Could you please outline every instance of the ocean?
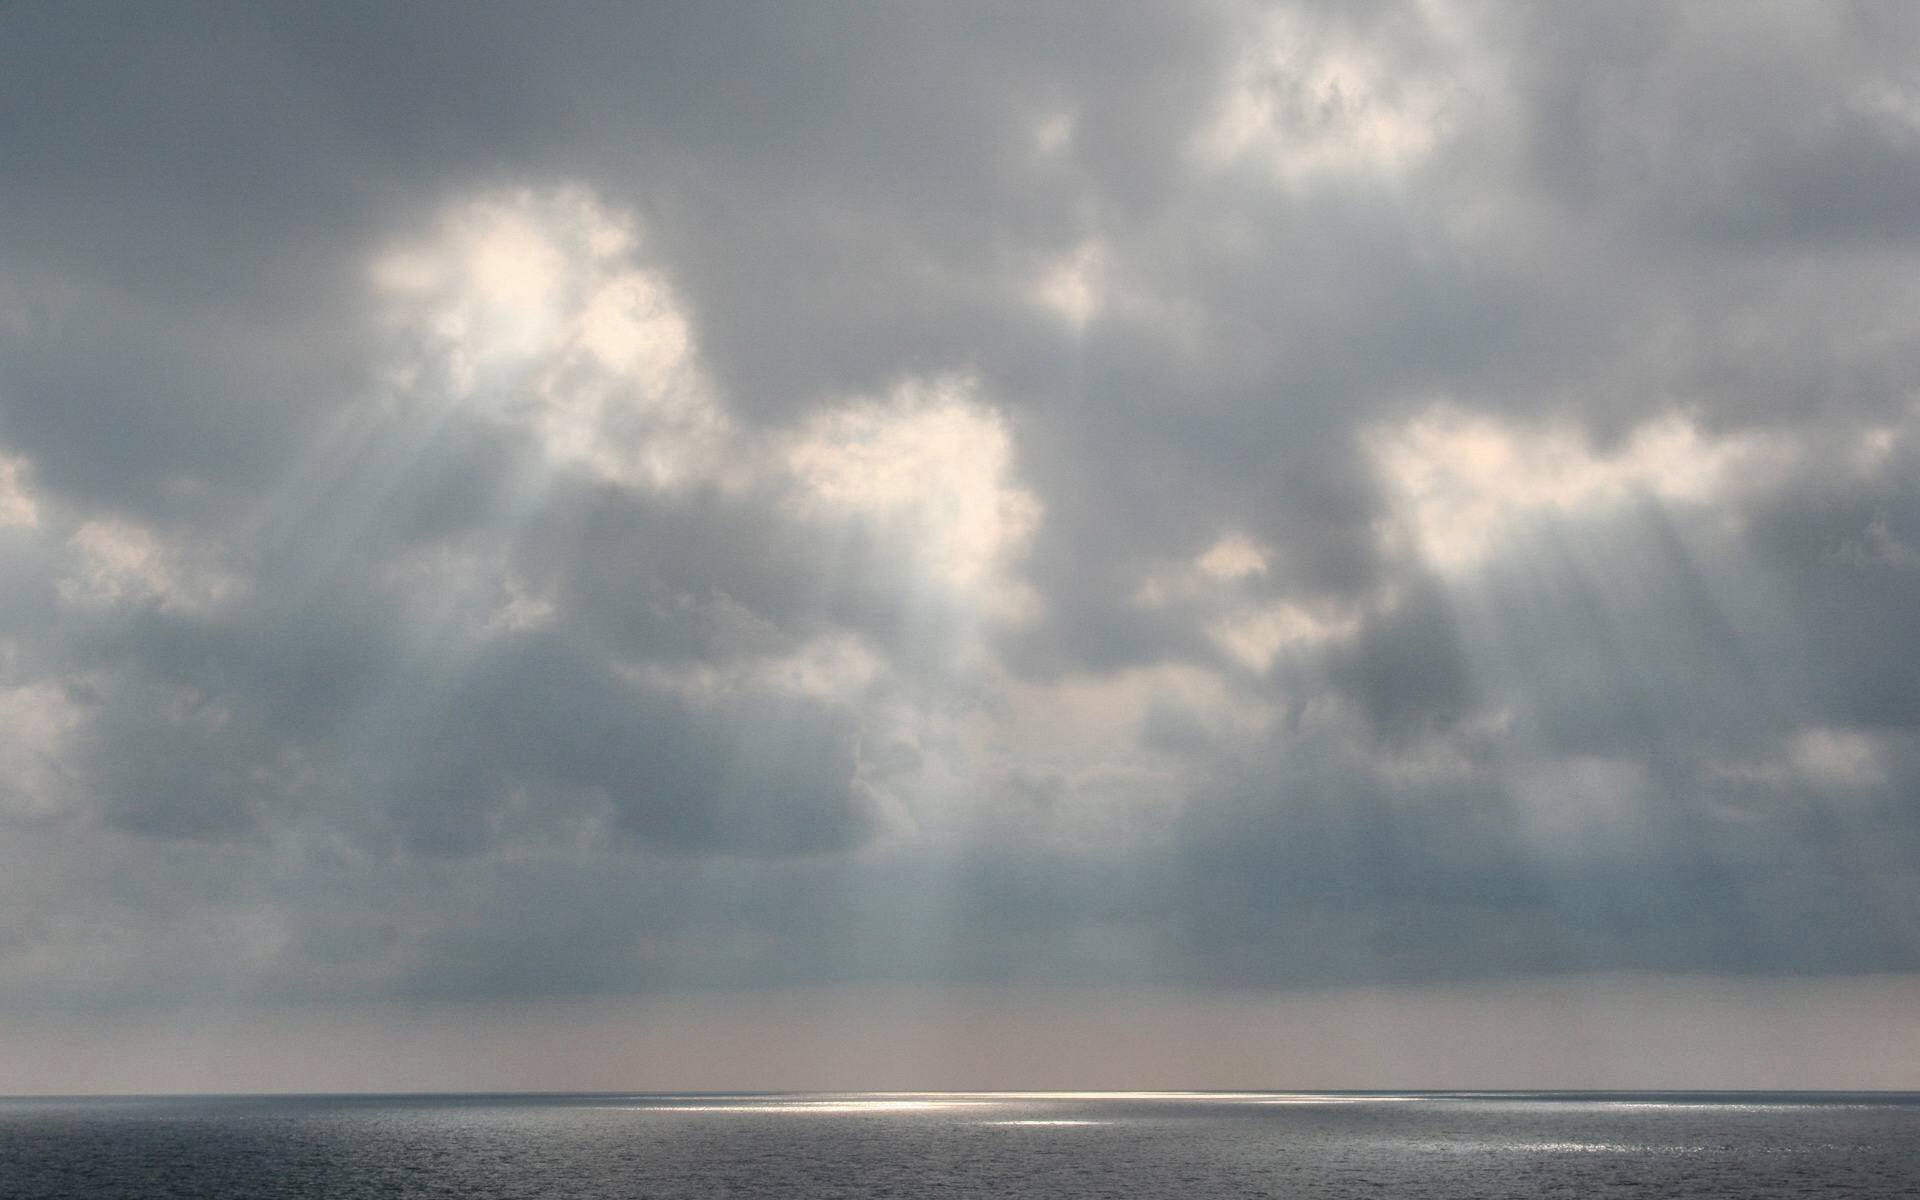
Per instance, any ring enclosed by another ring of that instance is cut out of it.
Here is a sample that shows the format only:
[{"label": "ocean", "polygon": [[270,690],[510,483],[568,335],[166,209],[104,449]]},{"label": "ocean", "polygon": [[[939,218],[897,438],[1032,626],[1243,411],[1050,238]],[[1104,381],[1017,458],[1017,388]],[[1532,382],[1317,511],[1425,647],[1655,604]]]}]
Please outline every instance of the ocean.
[{"label": "ocean", "polygon": [[1101,1197],[1373,1197],[1887,1197],[1920,1195],[1920,1094],[1760,1093],[1265,1093],[863,1094],[80,1098],[0,1100],[0,1196],[9,1200],[196,1197],[471,1198],[475,1200],[706,1197],[1045,1197],[1067,1200]]}]

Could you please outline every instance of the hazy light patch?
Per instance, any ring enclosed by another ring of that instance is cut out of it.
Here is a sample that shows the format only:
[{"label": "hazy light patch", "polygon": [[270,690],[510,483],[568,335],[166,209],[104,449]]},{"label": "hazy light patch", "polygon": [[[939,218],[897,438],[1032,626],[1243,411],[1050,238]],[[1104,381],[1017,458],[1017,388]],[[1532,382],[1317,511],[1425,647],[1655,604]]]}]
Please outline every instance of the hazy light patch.
[{"label": "hazy light patch", "polygon": [[0,330],[16,336],[25,336],[32,332],[38,322],[37,303],[42,297],[31,295],[26,287],[6,281],[0,281]]},{"label": "hazy light patch", "polygon": [[66,810],[75,799],[70,772],[62,765],[69,737],[82,725],[86,711],[75,699],[77,680],[37,680],[10,684],[0,675],[0,817],[31,822],[43,820]]},{"label": "hazy light patch", "polygon": [[1904,570],[1920,569],[1920,550],[1894,532],[1884,514],[1876,514],[1860,538],[1851,539],[1838,548],[1835,557],[1853,567]]},{"label": "hazy light patch", "polygon": [[1906,127],[1907,131],[1920,130],[1920,83],[1911,77],[1882,76],[1857,85],[1847,97],[1847,107],[1863,115],[1888,121]]},{"label": "hazy light patch", "polygon": [[1486,753],[1501,744],[1511,733],[1515,719],[1514,709],[1510,705],[1474,714],[1458,723],[1445,734],[1434,734],[1402,747],[1373,747],[1371,758],[1374,769],[1387,779],[1402,784],[1421,784],[1443,779],[1461,780],[1487,769]]},{"label": "hazy light patch", "polygon": [[492,636],[507,635],[552,626],[556,613],[556,606],[550,598],[535,593],[525,581],[516,575],[507,574],[502,579],[501,596],[485,622],[483,632]]},{"label": "hazy light patch", "polygon": [[[773,693],[841,701],[856,699],[886,673],[887,663],[856,634],[837,632],[815,636],[787,654],[750,656],[720,664],[698,663],[672,666],[650,663],[619,669],[624,674],[648,686],[673,691],[697,703],[710,703],[735,695]],[[723,596],[719,606],[736,610],[739,621],[760,623],[758,619]]]},{"label": "hazy light patch", "polygon": [[1244,669],[1257,673],[1266,671],[1280,652],[1292,646],[1322,644],[1347,638],[1358,631],[1361,613],[1298,599],[1252,599],[1249,585],[1270,575],[1275,557],[1273,549],[1238,531],[1229,531],[1190,562],[1150,574],[1133,596],[1134,604],[1154,608],[1180,606],[1190,611],[1208,639],[1229,659]]},{"label": "hazy light patch", "polygon": [[[0,959],[24,977],[59,981],[58,992],[73,997],[98,997],[120,979],[137,988],[193,987],[209,995],[247,988],[284,955],[289,939],[285,916],[237,894],[207,900],[191,921],[183,921],[165,910],[117,912],[103,906],[86,906],[50,914],[25,937],[0,941]],[[123,844],[111,852],[112,867],[145,897],[160,903],[168,898],[164,887],[146,892],[142,868],[157,852]],[[58,835],[35,832],[29,845],[42,854],[59,854]],[[228,849],[200,853],[188,851],[206,869],[237,856]],[[203,1046],[200,1061],[217,1061]],[[190,886],[204,892],[204,876]]]},{"label": "hazy light patch", "polygon": [[1858,437],[1852,455],[1852,464],[1856,473],[1866,477],[1881,470],[1891,458],[1901,436],[1900,431],[1892,427],[1881,426],[1867,430]]},{"label": "hazy light patch", "polygon": [[1266,671],[1280,652],[1292,646],[1321,644],[1350,638],[1359,628],[1358,615],[1322,616],[1290,601],[1244,608],[1210,625],[1207,634],[1221,650],[1241,665],[1255,672]]},{"label": "hazy light patch", "polygon": [[857,635],[843,632],[823,635],[809,640],[791,654],[765,660],[757,665],[754,682],[760,686],[774,688],[793,694],[828,699],[850,699],[864,692],[878,680],[886,669],[886,663]]},{"label": "hazy light patch", "polygon": [[1403,520],[1429,563],[1455,572],[1476,565],[1492,552],[1516,520],[1543,515],[1595,515],[1639,495],[1682,504],[1708,501],[1737,486],[1751,486],[1775,475],[1790,451],[1781,441],[1754,433],[1711,438],[1679,414],[1648,421],[1610,452],[1596,447],[1576,430],[1559,426],[1526,426],[1439,406],[1399,426],[1372,432],[1367,443],[1375,466],[1397,499]]},{"label": "hazy light patch", "polygon": [[1267,715],[1263,703],[1229,688],[1213,673],[1192,666],[1164,665],[1105,675],[1077,675],[1042,683],[991,672],[979,680],[979,703],[959,706],[927,704],[923,696],[889,690],[867,702],[861,777],[885,812],[894,838],[925,843],[1006,834],[1029,844],[1080,850],[1133,848],[1165,838],[1192,785],[1179,763],[1141,741],[1140,731],[1150,713],[1167,709],[1199,729],[1242,731]]},{"label": "hazy light patch", "polygon": [[1051,158],[1061,155],[1070,148],[1078,125],[1078,115],[1073,112],[1058,112],[1047,115],[1034,125],[1032,136],[1032,143],[1035,154],[1043,158]]},{"label": "hazy light patch", "polygon": [[1329,175],[1393,176],[1417,166],[1451,127],[1450,104],[1457,85],[1448,80],[1418,73],[1395,61],[1383,39],[1357,39],[1297,11],[1280,9],[1268,15],[1229,79],[1212,121],[1197,143],[1200,159],[1215,166],[1245,160],[1291,184]]},{"label": "hazy light patch", "polygon": [[1238,531],[1229,531],[1189,562],[1168,565],[1147,576],[1132,598],[1135,604],[1154,607],[1178,603],[1217,602],[1222,598],[1240,594],[1233,586],[1268,576],[1276,556],[1271,548]]},{"label": "hazy light patch", "polygon": [[1195,559],[1194,565],[1203,575],[1220,580],[1232,580],[1267,574],[1272,557],[1272,549],[1239,532],[1231,531],[1224,535],[1206,551]]},{"label": "hazy light patch", "polygon": [[961,780],[991,778],[994,803],[983,810],[977,801],[968,810],[973,819],[997,819],[1026,838],[1073,848],[1126,848],[1149,844],[1164,836],[1187,799],[1193,783],[1182,763],[1141,740],[1149,719],[1168,716],[1206,738],[1241,739],[1257,736],[1273,716],[1266,702],[1230,685],[1214,671],[1190,665],[1165,664],[1107,674],[1074,675],[1043,683],[1004,679],[999,682],[997,702],[967,728]]},{"label": "hazy light patch", "polygon": [[1844,790],[1880,786],[1888,780],[1877,741],[1872,735],[1860,731],[1826,728],[1809,728],[1796,733],[1787,744],[1786,759],[1795,773],[1814,786],[1836,790]]},{"label": "hazy light patch", "polygon": [[[1126,851],[1160,843],[1170,835],[1173,821],[1192,784],[1177,770],[1140,760],[1063,765],[1007,764],[988,777],[996,802],[990,809],[975,802],[974,825],[995,828],[1025,844],[1050,846],[1069,851]],[[1076,946],[1098,957],[1147,965],[1154,948],[1133,931],[1090,926],[1076,933]]]},{"label": "hazy light patch", "polygon": [[1630,846],[1644,836],[1649,781],[1647,764],[1640,759],[1576,756],[1532,764],[1514,771],[1513,788],[1521,834],[1544,854],[1561,859]]},{"label": "hazy light patch", "polygon": [[1044,684],[1006,682],[1005,743],[1014,754],[1032,755],[1054,750],[1076,760],[1109,755],[1132,743],[1139,725],[1156,706],[1169,705],[1213,727],[1249,730],[1261,727],[1264,708],[1211,671],[1190,665],[1166,664],[1106,674],[1070,676]]},{"label": "hazy light patch", "polygon": [[425,639],[445,641],[440,649],[451,652],[456,644],[471,638],[494,637],[539,628],[554,621],[555,607],[550,599],[533,591],[525,580],[508,570],[505,547],[487,539],[437,541],[415,547],[385,563],[381,573],[382,586],[395,602],[407,610],[416,633]]},{"label": "hazy light patch", "polygon": [[1813,727],[1800,730],[1789,737],[1775,754],[1750,759],[1714,761],[1708,768],[1712,777],[1774,788],[1806,787],[1829,792],[1859,791],[1883,786],[1888,782],[1887,767],[1879,740],[1872,734],[1859,730]]},{"label": "hazy light patch", "polygon": [[0,454],[0,527],[37,527],[40,522],[39,506],[28,488],[26,479],[28,468],[27,461],[23,457]]},{"label": "hazy light patch", "polygon": [[1040,305],[1077,329],[1086,327],[1107,305],[1110,291],[1112,266],[1111,255],[1104,242],[1096,239],[1086,242],[1051,262],[1042,273],[1035,286],[1035,296]]},{"label": "hazy light patch", "polygon": [[906,384],[885,400],[857,403],[818,415],[795,438],[786,454],[788,466],[803,488],[806,508],[866,520],[910,549],[936,581],[976,600],[989,615],[1013,621],[1033,614],[1038,597],[1007,573],[1040,523],[1039,501],[1012,480],[1012,441],[1002,417],[975,397],[970,382]]},{"label": "hazy light patch", "polygon": [[1183,353],[1206,354],[1206,316],[1191,297],[1151,279],[1154,264],[1126,254],[1108,236],[1090,235],[1062,250],[1040,257],[1025,281],[1024,300],[1078,337],[1099,320],[1122,319],[1128,328],[1152,329],[1155,335],[1181,347]]},{"label": "hazy light patch", "polygon": [[60,603],[82,609],[104,609],[126,604],[155,603],[164,611],[191,613],[206,612],[243,594],[247,587],[246,580],[204,562],[181,548],[169,545],[151,530],[125,521],[100,520],[83,523],[68,539],[77,561],[56,585]]},{"label": "hazy light patch", "polygon": [[979,711],[928,702],[927,694],[904,689],[865,702],[858,758],[858,778],[878,814],[880,830],[870,847],[876,853],[904,844],[928,846],[975,829],[997,794],[991,782],[1004,773],[1004,763],[995,757],[991,725]]}]

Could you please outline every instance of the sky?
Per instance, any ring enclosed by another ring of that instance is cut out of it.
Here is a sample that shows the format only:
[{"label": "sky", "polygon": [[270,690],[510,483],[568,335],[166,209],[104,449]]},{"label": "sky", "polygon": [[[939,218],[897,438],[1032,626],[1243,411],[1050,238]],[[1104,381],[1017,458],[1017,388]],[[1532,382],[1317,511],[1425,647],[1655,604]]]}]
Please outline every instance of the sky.
[{"label": "sky", "polygon": [[1260,4],[1231,2],[146,5],[79,3],[0,7],[0,1091],[725,1087],[1920,1086],[1920,72],[1920,10],[1896,3]]}]

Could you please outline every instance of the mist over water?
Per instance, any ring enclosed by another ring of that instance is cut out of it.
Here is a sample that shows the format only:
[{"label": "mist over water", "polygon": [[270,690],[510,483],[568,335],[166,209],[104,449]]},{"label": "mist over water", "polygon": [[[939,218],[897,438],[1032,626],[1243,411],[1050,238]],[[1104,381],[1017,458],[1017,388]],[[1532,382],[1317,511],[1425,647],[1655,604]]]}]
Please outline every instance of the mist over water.
[{"label": "mist over water", "polygon": [[1902,1093],[1081,1093],[252,1097],[24,1099],[0,1102],[0,1194],[19,1200],[178,1196],[358,1198],[404,1196],[522,1197],[903,1196],[1433,1197],[1910,1195],[1920,1175],[1920,1094]]}]

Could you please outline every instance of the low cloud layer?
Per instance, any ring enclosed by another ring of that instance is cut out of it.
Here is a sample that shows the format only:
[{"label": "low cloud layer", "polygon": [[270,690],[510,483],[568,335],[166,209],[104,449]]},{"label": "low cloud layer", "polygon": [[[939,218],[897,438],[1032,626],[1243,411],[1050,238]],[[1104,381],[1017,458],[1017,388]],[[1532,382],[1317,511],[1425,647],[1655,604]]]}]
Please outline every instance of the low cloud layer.
[{"label": "low cloud layer", "polygon": [[1920,354],[1914,313],[1920,126],[1916,20],[1892,5],[1260,7],[1182,3],[1111,6],[493,7],[14,8],[1,18],[0,267],[0,988],[10,1006],[476,998],[790,985],[1389,985],[1622,971],[1822,977],[1920,969]]}]

